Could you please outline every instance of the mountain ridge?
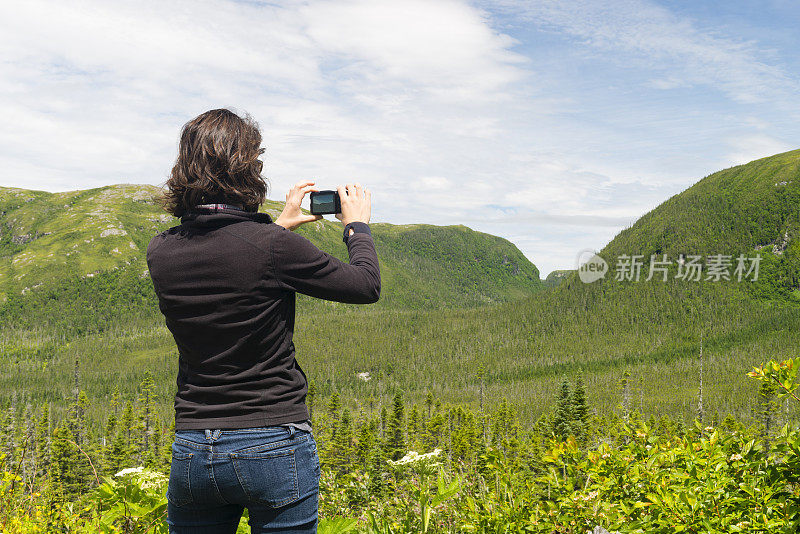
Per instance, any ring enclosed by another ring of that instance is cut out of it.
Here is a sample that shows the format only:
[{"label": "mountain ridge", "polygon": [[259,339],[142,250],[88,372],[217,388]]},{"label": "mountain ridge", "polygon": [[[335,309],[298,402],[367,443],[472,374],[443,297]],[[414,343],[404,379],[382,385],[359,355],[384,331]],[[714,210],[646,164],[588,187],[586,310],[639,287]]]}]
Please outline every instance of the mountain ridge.
[{"label": "mountain ridge", "polygon": [[[57,286],[75,278],[92,278],[104,272],[120,269],[138,269],[139,276],[146,277],[146,266],[143,259],[147,244],[154,234],[180,223],[159,206],[156,199],[162,189],[152,185],[115,184],[97,188],[59,193],[0,187],[0,306],[13,294],[27,296],[47,286]],[[499,237],[474,231],[462,225],[444,226],[373,223],[371,227],[382,264],[384,283],[384,305],[417,308],[443,306],[469,306],[517,298],[542,288],[538,270],[512,243]],[[324,219],[303,226],[297,231],[322,249],[345,261],[348,253],[341,241],[341,225]],[[267,200],[259,210],[276,218],[283,206],[282,202]]]}]

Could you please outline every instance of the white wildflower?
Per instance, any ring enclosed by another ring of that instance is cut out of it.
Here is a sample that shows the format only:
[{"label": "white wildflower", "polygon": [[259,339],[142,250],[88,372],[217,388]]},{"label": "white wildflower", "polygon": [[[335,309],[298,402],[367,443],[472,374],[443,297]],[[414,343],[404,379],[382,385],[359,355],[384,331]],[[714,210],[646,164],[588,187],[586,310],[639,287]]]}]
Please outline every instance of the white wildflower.
[{"label": "white wildflower", "polygon": [[361,372],[356,374],[357,377],[365,382],[370,380],[371,378],[370,373],[368,372]]},{"label": "white wildflower", "polygon": [[142,472],[145,468],[140,466],[138,467],[130,468],[126,468],[118,472],[113,476],[117,477],[121,477],[132,474]]},{"label": "white wildflower", "polygon": [[128,468],[121,470],[113,476],[118,477],[130,477],[130,480],[144,490],[150,489],[159,488],[168,482],[168,477],[162,473],[141,467]]},{"label": "white wildflower", "polygon": [[396,466],[410,464],[415,465],[421,463],[431,462],[436,460],[439,455],[442,451],[438,448],[429,453],[421,454],[414,451],[410,451],[402,458],[396,461],[388,460],[389,463]]}]

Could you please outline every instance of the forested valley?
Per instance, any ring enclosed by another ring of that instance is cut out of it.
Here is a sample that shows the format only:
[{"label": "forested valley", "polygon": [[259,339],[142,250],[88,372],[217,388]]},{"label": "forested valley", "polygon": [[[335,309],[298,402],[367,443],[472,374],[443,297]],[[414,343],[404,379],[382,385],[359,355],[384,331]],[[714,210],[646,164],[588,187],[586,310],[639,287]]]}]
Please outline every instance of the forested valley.
[{"label": "forested valley", "polygon": [[[598,526],[613,532],[796,532],[800,526],[800,437],[798,433],[797,350],[800,332],[800,150],[714,173],[644,216],[598,253],[610,264],[606,278],[587,284],[573,271],[545,285],[536,268],[509,242],[461,227],[374,225],[385,284],[381,303],[369,309],[299,298],[296,338],[298,361],[310,379],[309,404],[322,463],[319,532],[587,532]],[[0,188],[0,399],[6,439],[1,446],[0,529],[4,532],[164,532],[177,352],[157,308],[142,253],[151,235],[176,223],[157,209],[151,188],[136,186],[111,186],[94,190],[55,194]],[[732,277],[691,279],[677,277],[682,266],[672,262],[665,276],[644,280],[657,259],[730,255]],[[345,253],[337,225],[327,222],[302,230],[317,245],[343,258]],[[739,280],[733,273],[737,257],[760,258],[759,277]],[[619,268],[620,256],[641,255],[641,280],[627,279]],[[353,336],[344,334],[354,320],[361,326]],[[263,210],[274,213],[279,203],[268,203]]]}]

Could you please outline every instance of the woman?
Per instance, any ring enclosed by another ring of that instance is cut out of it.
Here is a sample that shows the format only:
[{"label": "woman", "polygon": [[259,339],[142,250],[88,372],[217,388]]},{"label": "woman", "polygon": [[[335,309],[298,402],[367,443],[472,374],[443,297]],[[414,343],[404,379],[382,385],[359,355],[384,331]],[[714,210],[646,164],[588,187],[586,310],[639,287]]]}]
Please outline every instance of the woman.
[{"label": "woman", "polygon": [[181,224],[154,237],[147,248],[147,261],[161,311],[180,351],[175,403],[176,429],[167,497],[170,533],[235,533],[244,508],[248,509],[251,532],[315,532],[317,522],[319,461],[305,402],[308,380],[295,359],[293,336],[296,292],[339,302],[370,303],[378,300],[380,291],[379,264],[368,225],[371,209],[371,193],[357,183],[338,188],[342,212],[336,215],[342,222],[350,260],[349,265],[325,253],[291,230],[321,217],[301,213],[300,204],[315,182],[298,182],[287,195],[285,208],[276,220],[256,211],[265,199],[267,186],[261,174],[261,137],[257,123],[223,108],[203,113],[183,126],[177,159],[166,185],[165,208],[181,220]]}]

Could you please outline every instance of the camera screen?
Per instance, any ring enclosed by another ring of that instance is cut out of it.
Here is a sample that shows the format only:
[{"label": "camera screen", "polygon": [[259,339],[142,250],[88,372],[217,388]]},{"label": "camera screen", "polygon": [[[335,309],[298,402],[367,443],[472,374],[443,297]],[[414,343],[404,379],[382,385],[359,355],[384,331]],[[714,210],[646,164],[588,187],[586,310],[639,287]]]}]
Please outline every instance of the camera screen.
[{"label": "camera screen", "polygon": [[311,202],[311,209],[312,213],[321,214],[331,214],[337,212],[337,193],[334,191],[324,191],[312,193]]},{"label": "camera screen", "polygon": [[315,195],[315,205],[318,210],[323,211],[333,211],[335,208],[335,198],[334,193],[323,193],[321,194]]}]

